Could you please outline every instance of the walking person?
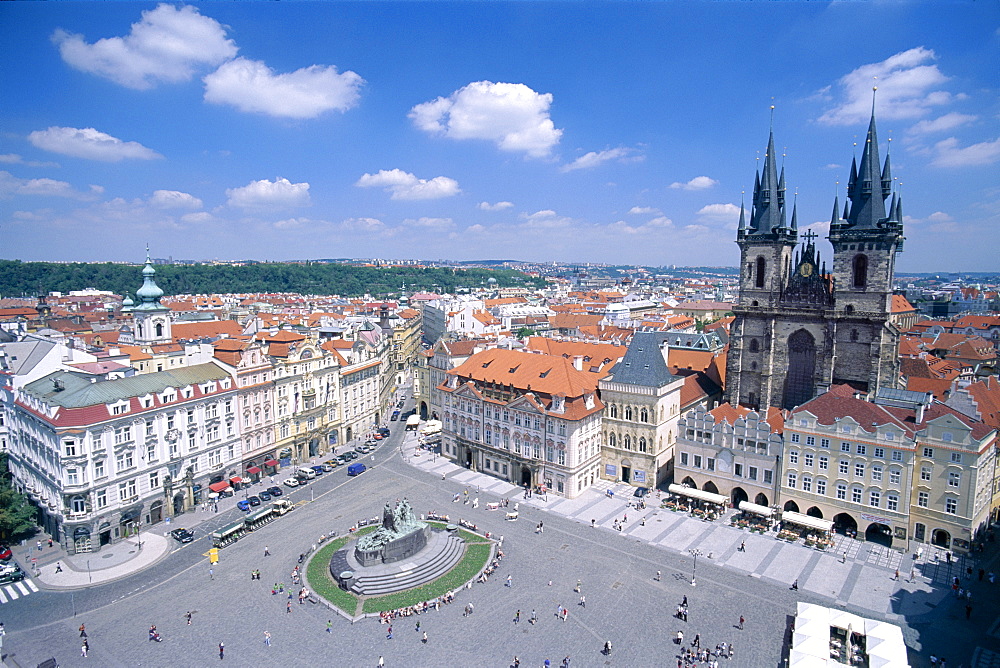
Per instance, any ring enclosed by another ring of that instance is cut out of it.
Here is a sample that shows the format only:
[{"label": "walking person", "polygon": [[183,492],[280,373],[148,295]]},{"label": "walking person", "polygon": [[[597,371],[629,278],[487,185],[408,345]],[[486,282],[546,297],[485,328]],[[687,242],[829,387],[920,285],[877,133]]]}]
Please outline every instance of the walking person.
[{"label": "walking person", "polygon": [[378,659],[378,663],[377,664],[378,668],[383,668],[385,664],[384,665],[384,660],[382,656],[380,655]]},{"label": "walking person", "polygon": [[265,544],[264,551],[264,556],[270,556],[269,547],[266,545]]},{"label": "walking person", "polygon": [[327,633],[332,633],[332,620],[328,619],[326,630]]},{"label": "walking person", "polygon": [[426,645],[428,641],[428,637],[426,632],[423,632],[421,642]]},{"label": "walking person", "polygon": [[191,625],[192,623],[192,611],[188,611],[187,613],[186,611],[185,617],[187,625]]},{"label": "walking person", "polygon": [[743,552],[745,552],[745,541],[741,541],[741,543],[738,549],[738,551]]},{"label": "walking person", "polygon": [[264,645],[270,647],[271,645],[271,635],[269,631],[265,631],[264,634]]},{"label": "walking person", "polygon": [[584,608],[586,608],[586,600],[585,595],[581,595],[579,605]]},{"label": "walking person", "polygon": [[612,644],[610,640],[609,640],[604,643],[604,646],[603,651],[606,656],[610,656],[612,651]]},{"label": "walking person", "polygon": [[393,639],[392,627],[390,624],[387,630],[387,638],[385,639],[389,640]]},{"label": "walking person", "polygon": [[661,571],[659,570],[656,571],[655,581],[660,581],[661,579]]},{"label": "walking person", "polygon": [[85,628],[85,624],[81,624],[79,628],[80,636],[82,638],[87,638],[87,634]]},{"label": "walking person", "polygon": [[224,658],[225,647],[223,642],[220,642],[218,646],[219,652],[219,656],[220,660],[223,660]]},{"label": "walking person", "polygon": [[744,629],[745,617],[741,615],[739,618],[738,628],[739,630],[743,630]]},{"label": "walking person", "polygon": [[518,609],[515,614],[513,621],[516,624],[518,624],[520,620],[521,611]]}]

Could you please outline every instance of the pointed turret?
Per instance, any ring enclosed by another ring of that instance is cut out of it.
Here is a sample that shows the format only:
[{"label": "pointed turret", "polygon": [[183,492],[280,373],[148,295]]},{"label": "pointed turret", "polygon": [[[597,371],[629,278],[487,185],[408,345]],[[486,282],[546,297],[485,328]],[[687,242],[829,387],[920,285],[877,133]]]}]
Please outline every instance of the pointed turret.
[{"label": "pointed turret", "polygon": [[839,218],[838,219],[839,207],[839,196],[835,194],[835,200],[833,206],[832,216],[830,221],[832,225],[838,222]]},{"label": "pointed turret", "polygon": [[[880,170],[879,153],[875,117],[873,112],[870,122],[860,164],[848,192],[851,205],[850,215],[847,219],[847,226],[857,230],[876,230],[886,217],[885,200],[889,193],[883,187],[882,174]],[[852,164],[852,177],[854,171]]]},{"label": "pointed turret", "polygon": [[791,220],[791,229],[793,233],[797,232],[797,201],[793,205],[793,210]]},{"label": "pointed turret", "polygon": [[745,233],[746,229],[745,208],[743,201],[741,199],[740,213],[738,231],[741,233]]},{"label": "pointed turret", "polygon": [[892,181],[890,163],[890,157],[887,151],[887,153],[881,177],[881,184],[884,197],[888,196],[891,192]]},{"label": "pointed turret", "polygon": [[779,178],[776,165],[773,132],[770,132],[763,168],[755,179],[755,187],[753,195],[753,207],[751,215],[750,226],[757,235],[763,235],[774,236],[785,227],[784,204],[784,174]]}]

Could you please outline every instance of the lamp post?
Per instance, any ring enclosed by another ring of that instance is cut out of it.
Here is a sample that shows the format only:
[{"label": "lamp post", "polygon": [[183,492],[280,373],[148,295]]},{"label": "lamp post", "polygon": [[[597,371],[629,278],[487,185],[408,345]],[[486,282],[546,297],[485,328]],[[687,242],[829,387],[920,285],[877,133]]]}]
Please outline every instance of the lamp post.
[{"label": "lamp post", "polygon": [[689,550],[693,557],[693,567],[691,583],[692,587],[696,586],[696,575],[697,559],[702,553],[699,549],[695,548]]}]

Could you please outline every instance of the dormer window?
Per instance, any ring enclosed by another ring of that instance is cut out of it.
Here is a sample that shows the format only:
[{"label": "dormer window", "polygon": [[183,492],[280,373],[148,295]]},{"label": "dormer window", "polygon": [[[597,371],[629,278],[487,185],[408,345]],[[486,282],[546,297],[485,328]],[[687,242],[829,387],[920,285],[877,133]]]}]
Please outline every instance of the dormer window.
[{"label": "dormer window", "polygon": [[125,414],[129,412],[130,405],[128,401],[123,401],[118,403],[111,405],[111,411],[112,415],[121,415]]},{"label": "dormer window", "polygon": [[190,399],[193,395],[193,390],[190,386],[182,389],[181,392],[181,396],[185,399]]}]

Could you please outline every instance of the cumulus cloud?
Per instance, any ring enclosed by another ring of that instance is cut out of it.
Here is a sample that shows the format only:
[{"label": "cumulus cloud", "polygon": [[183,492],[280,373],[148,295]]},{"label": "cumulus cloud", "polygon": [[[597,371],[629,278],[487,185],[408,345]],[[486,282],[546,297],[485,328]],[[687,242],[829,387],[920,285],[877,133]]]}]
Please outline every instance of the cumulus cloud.
[{"label": "cumulus cloud", "polygon": [[153,206],[163,209],[200,209],[203,205],[202,200],[187,193],[170,190],[156,190],[148,202]]},{"label": "cumulus cloud", "polygon": [[350,218],[343,220],[340,227],[346,231],[354,231],[370,233],[385,231],[388,227],[382,221],[375,218],[367,217],[361,217],[357,218]]},{"label": "cumulus cloud", "polygon": [[126,87],[140,90],[152,88],[159,82],[178,82],[190,79],[198,66],[215,66],[235,56],[237,48],[232,40],[226,38],[225,29],[215,20],[201,15],[196,7],[160,4],[155,9],[144,11],[140,21],[133,24],[129,35],[101,39],[90,45],[81,35],[68,33],[60,28],[51,36],[65,62],[76,69],[106,78]]},{"label": "cumulus cloud", "polygon": [[592,168],[609,161],[616,160],[623,162],[641,160],[642,156],[635,155],[635,150],[627,148],[616,148],[597,152],[589,152],[578,158],[572,162],[561,167],[559,171],[566,172],[582,169]]},{"label": "cumulus cloud", "polygon": [[219,219],[209,212],[201,211],[182,215],[180,219],[183,223],[194,225],[202,225],[215,222]]},{"label": "cumulus cloud", "polygon": [[158,153],[133,140],[127,142],[92,128],[78,128],[53,126],[43,130],[33,131],[28,136],[28,140],[37,148],[74,157],[109,162],[116,162],[126,159],[136,159],[149,160],[163,157]]},{"label": "cumulus cloud", "polygon": [[382,170],[375,174],[366,173],[354,184],[358,187],[379,187],[391,193],[391,199],[398,200],[414,200],[435,199],[453,196],[461,192],[457,181],[444,176],[435,177],[429,180],[420,179],[410,173],[398,169]]},{"label": "cumulus cloud", "polygon": [[734,223],[738,220],[740,209],[741,208],[731,203],[718,203],[704,206],[697,211],[697,215],[706,221],[717,223]]},{"label": "cumulus cloud", "polygon": [[952,112],[931,120],[923,120],[918,122],[909,128],[907,132],[911,135],[922,135],[946,131],[975,121],[979,118],[977,116]]},{"label": "cumulus cloud", "polygon": [[961,167],[987,165],[1000,160],[1000,138],[990,141],[982,142],[964,147],[960,147],[957,138],[952,137],[935,143],[932,150],[936,155],[930,164],[934,166],[943,167]]},{"label": "cumulus cloud", "polygon": [[275,209],[307,206],[311,204],[309,192],[310,183],[292,183],[287,179],[278,177],[273,182],[265,179],[252,182],[245,186],[226,190],[227,202],[229,206],[247,209]]},{"label": "cumulus cloud", "polygon": [[500,201],[493,204],[483,201],[476,206],[481,210],[488,211],[499,211],[514,207],[514,204],[508,201]]},{"label": "cumulus cloud", "polygon": [[548,113],[553,99],[552,94],[540,94],[523,84],[480,81],[469,84],[448,96],[414,106],[408,115],[417,127],[426,132],[455,139],[482,139],[492,141],[503,151],[522,152],[531,157],[547,157],[560,139],[563,130],[556,129]]},{"label": "cumulus cloud", "polygon": [[659,209],[652,207],[644,207],[634,206],[629,210],[628,214],[639,215],[646,215],[651,214],[658,215],[662,213]]},{"label": "cumulus cloud", "polygon": [[206,102],[231,105],[244,112],[262,113],[270,116],[294,118],[314,118],[329,110],[345,111],[356,105],[359,97],[359,88],[365,81],[351,70],[340,74],[335,66],[314,65],[286,73],[277,74],[263,62],[246,59],[241,57],[226,63],[203,78]]},{"label": "cumulus cloud", "polygon": [[669,187],[673,189],[680,189],[692,191],[710,189],[719,183],[715,180],[707,176],[697,176],[687,182],[674,182]]},{"label": "cumulus cloud", "polygon": [[896,54],[881,62],[862,65],[839,79],[837,83],[839,103],[821,116],[819,122],[834,125],[846,125],[860,123],[868,119],[872,109],[872,87],[877,84],[877,113],[880,118],[893,119],[907,119],[923,117],[933,108],[945,104],[952,100],[951,94],[938,88],[948,79],[933,62],[936,58],[934,51],[923,47],[917,47]]},{"label": "cumulus cloud", "polygon": [[40,196],[53,196],[84,200],[94,198],[90,195],[76,190],[67,182],[47,178],[23,179],[15,176],[6,171],[0,171],[0,199],[8,199],[17,195]]},{"label": "cumulus cloud", "polygon": [[563,228],[570,226],[573,222],[571,218],[558,215],[554,210],[541,210],[530,214],[526,213],[520,215],[523,227],[542,229]]}]

